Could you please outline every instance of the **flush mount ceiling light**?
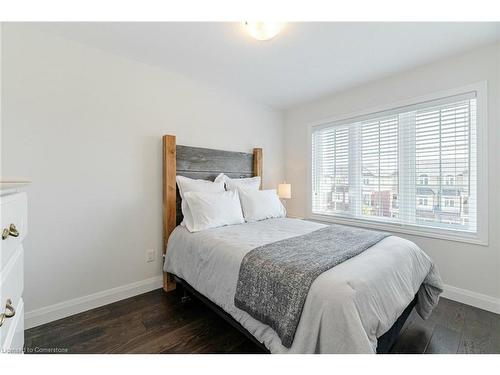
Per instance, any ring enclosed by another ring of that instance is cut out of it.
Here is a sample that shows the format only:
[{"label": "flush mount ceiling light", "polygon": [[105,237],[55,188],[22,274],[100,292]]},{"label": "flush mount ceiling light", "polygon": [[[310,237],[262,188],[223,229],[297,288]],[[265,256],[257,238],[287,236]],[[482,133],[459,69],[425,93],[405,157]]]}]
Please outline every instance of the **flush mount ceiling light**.
[{"label": "flush mount ceiling light", "polygon": [[258,40],[263,41],[269,40],[276,36],[284,27],[284,23],[268,22],[245,22],[244,26],[249,35]]}]

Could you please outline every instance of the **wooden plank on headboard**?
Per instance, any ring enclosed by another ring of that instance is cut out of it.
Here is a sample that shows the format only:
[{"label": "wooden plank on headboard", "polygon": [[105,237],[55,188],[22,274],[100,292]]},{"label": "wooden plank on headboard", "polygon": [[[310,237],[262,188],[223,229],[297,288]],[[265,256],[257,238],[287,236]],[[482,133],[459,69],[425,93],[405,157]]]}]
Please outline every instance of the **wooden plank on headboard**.
[{"label": "wooden plank on headboard", "polygon": [[260,187],[262,190],[263,170],[263,155],[262,148],[254,148],[253,151],[253,175],[256,176],[260,176],[261,178],[261,182]]},{"label": "wooden plank on headboard", "polygon": [[252,174],[253,155],[249,153],[227,151],[178,145],[177,148],[177,172],[211,172],[216,175],[222,172],[228,174],[232,173],[245,175]]},{"label": "wooden plank on headboard", "polygon": [[[171,135],[165,135],[163,138],[163,200],[163,254],[166,255],[167,244],[168,238],[171,233],[176,227],[176,137]],[[163,287],[165,291],[169,291],[175,289],[176,286],[175,281],[170,274],[164,273],[163,280]]]}]

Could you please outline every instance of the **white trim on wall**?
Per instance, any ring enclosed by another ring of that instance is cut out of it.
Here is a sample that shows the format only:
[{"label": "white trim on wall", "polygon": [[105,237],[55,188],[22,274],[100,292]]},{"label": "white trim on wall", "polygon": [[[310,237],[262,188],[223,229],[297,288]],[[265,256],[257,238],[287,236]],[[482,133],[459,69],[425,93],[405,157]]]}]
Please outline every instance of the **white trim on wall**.
[{"label": "white trim on wall", "polygon": [[[156,289],[161,288],[163,280],[161,276],[157,276],[152,278],[99,292],[93,294],[59,303],[25,313],[25,329],[31,328],[60,319],[127,298],[147,292]],[[445,285],[442,297],[446,298],[485,310],[495,313],[500,314],[500,300],[487,295],[455,287],[449,285]]]},{"label": "white trim on wall", "polygon": [[137,295],[148,292],[155,289],[161,288],[163,284],[162,276],[157,276],[148,279],[117,287],[92,294],[77,298],[65,301],[38,309],[26,312],[25,317],[25,330],[34,327],[98,307]]},{"label": "white trim on wall", "polygon": [[444,292],[442,295],[442,297],[459,302],[498,314],[500,314],[500,299],[496,298],[483,294],[464,289],[459,288],[448,285],[444,285]]},{"label": "white trim on wall", "polygon": [[[307,186],[306,193],[307,211],[306,215],[308,219],[366,227],[433,238],[449,240],[487,246],[489,242],[488,229],[488,136],[487,80],[460,87],[441,91],[418,97],[361,110],[357,112],[329,118],[307,124],[309,134],[306,138],[308,154],[307,167]],[[448,97],[464,94],[472,91],[476,91],[477,103],[477,194],[478,199],[477,208],[477,232],[472,236],[461,234],[456,234],[451,231],[439,230],[428,228],[381,223],[374,221],[365,221],[355,218],[344,218],[339,216],[321,215],[312,213],[312,131],[323,126],[330,126],[340,123],[348,122],[350,119],[373,115],[377,113]]]}]

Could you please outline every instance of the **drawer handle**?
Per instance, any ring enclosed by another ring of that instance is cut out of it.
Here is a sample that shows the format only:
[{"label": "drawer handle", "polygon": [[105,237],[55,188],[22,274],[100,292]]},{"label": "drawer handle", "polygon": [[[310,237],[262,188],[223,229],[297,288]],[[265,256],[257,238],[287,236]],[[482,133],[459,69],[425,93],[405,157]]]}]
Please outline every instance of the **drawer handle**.
[{"label": "drawer handle", "polygon": [[11,300],[12,299],[7,299],[5,309],[5,314],[6,318],[10,318],[14,317],[16,312]]},{"label": "drawer handle", "polygon": [[0,315],[0,327],[2,326],[6,319],[14,317],[16,312],[11,300],[12,299],[7,299],[5,307],[5,312],[1,314]]},{"label": "drawer handle", "polygon": [[14,237],[18,237],[19,236],[19,232],[14,224],[10,224],[9,228],[4,228],[2,232],[2,240],[4,240],[8,238],[10,236]]}]

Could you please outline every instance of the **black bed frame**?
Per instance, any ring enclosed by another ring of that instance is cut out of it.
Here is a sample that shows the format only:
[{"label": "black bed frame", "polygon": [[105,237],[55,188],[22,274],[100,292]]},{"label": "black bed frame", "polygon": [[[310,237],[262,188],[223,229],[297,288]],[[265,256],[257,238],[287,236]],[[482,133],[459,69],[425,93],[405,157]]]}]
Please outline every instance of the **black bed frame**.
[{"label": "black bed frame", "polygon": [[[197,291],[188,283],[184,280],[174,275],[178,287],[184,288],[184,292],[192,295],[198,299],[212,310],[256,345],[265,353],[270,353],[268,349],[250,333],[238,322],[229,314],[217,305]],[[410,304],[406,308],[393,325],[385,334],[378,338],[377,354],[388,354],[396,342],[402,329],[404,324],[417,302],[417,294]]]}]

